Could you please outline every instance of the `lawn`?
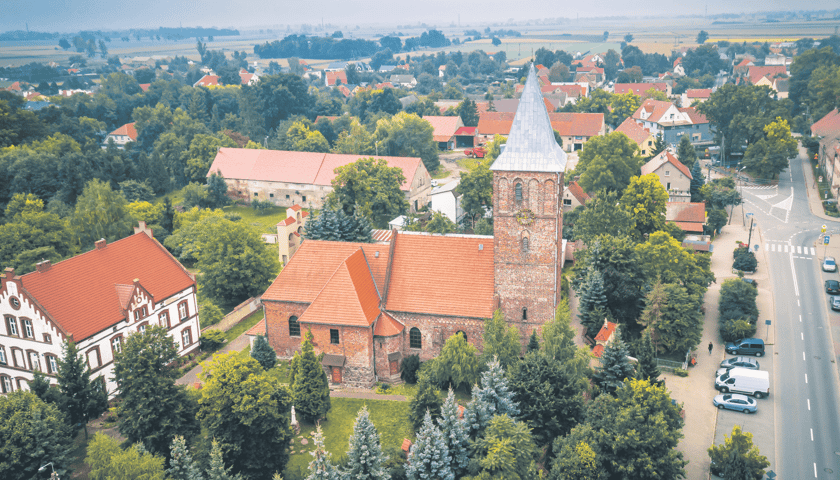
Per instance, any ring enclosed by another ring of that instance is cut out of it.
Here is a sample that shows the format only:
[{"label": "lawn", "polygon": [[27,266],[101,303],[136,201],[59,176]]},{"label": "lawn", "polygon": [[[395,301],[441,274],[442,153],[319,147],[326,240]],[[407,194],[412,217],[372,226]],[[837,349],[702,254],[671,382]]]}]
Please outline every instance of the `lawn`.
[{"label": "lawn", "polygon": [[242,217],[242,221],[251,225],[257,227],[260,233],[277,233],[276,224],[287,218],[286,211],[286,207],[273,207],[260,211],[247,206],[234,205],[222,208],[226,212],[234,213]]},{"label": "lawn", "polygon": [[255,311],[243,319],[229,330],[225,332],[226,343],[232,341],[251,328],[264,318],[264,311],[261,309]]},{"label": "lawn", "polygon": [[466,169],[470,172],[477,168],[480,163],[486,163],[486,159],[476,158],[464,158],[456,160],[456,163],[462,168]]},{"label": "lawn", "polygon": [[[386,451],[399,449],[404,438],[414,438],[408,418],[409,412],[409,403],[383,400],[369,400],[345,398],[331,398],[332,407],[325,420],[320,422],[325,439],[325,447],[332,454],[334,461],[344,457],[348,447],[348,440],[352,432],[356,414],[364,405],[368,406],[371,418],[380,435],[382,447]],[[312,436],[315,429],[315,425],[301,424],[301,433],[295,437],[291,446],[292,452],[284,478],[288,480],[300,480],[306,477],[308,465],[312,459],[310,452],[314,450]],[[302,445],[301,439],[307,439],[308,445]]]}]

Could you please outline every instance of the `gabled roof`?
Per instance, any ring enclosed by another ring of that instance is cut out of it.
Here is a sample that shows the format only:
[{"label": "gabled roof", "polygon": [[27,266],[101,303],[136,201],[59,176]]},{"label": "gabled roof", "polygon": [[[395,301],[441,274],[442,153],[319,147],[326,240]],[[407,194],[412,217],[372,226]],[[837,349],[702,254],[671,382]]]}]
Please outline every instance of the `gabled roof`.
[{"label": "gabled roof", "polygon": [[[329,186],[335,177],[335,168],[349,164],[367,156],[363,155],[339,154],[328,154],[317,152],[308,152],[231,148],[224,147],[219,149],[207,175],[220,171],[224,178],[229,179],[283,182]],[[400,188],[404,191],[410,191],[410,184],[422,162],[419,157],[375,157],[384,159],[389,166],[401,168],[406,180]]]},{"label": "gabled roof", "polygon": [[766,76],[771,81],[778,76],[787,74],[786,67],[783,65],[778,65],[776,66],[750,66],[747,74],[749,79],[752,84],[756,84],[760,80]]},{"label": "gabled roof", "polygon": [[463,126],[460,116],[424,116],[423,119],[430,123],[433,128],[433,139],[437,142],[447,142],[454,136],[459,127]]},{"label": "gabled roof", "polygon": [[479,117],[478,132],[482,135],[496,135],[494,134],[507,135],[510,133],[512,123],[516,113],[510,112],[500,112],[480,112]]},{"label": "gabled roof", "polygon": [[200,79],[193,85],[194,87],[203,86],[219,86],[219,75],[205,75]]},{"label": "gabled roof", "polygon": [[112,132],[108,135],[119,136],[128,136],[132,141],[136,141],[138,136],[135,126],[135,122],[125,124]]},{"label": "gabled roof", "polygon": [[21,277],[22,284],[58,323],[71,334],[77,342],[114,325],[124,319],[121,301],[125,289],[117,286],[133,286],[134,279],[139,279],[139,284],[158,302],[195,285],[195,281],[177,260],[156,240],[141,232],[107,245],[54,264],[44,272],[32,272]]},{"label": "gabled roof", "polygon": [[655,83],[616,83],[614,86],[614,93],[618,94],[633,93],[637,95],[643,95],[648,90],[652,88],[667,94],[667,84],[663,82],[657,82]]},{"label": "gabled roof", "polygon": [[147,92],[151,84],[150,83],[146,83],[144,84],[139,84],[139,86],[143,92]]},{"label": "gabled roof", "polygon": [[708,99],[713,92],[713,89],[687,89],[686,94],[687,98],[703,98]]},{"label": "gabled roof", "polygon": [[615,131],[624,133],[626,135],[632,140],[639,145],[642,146],[643,142],[647,141],[652,135],[649,131],[643,128],[636,123],[633,118],[629,117],[617,127]]},{"label": "gabled roof", "polygon": [[613,335],[617,328],[617,324],[606,320],[604,324],[595,338],[596,341],[607,342]]},{"label": "gabled roof", "polygon": [[336,85],[337,80],[341,80],[341,84],[347,84],[346,70],[339,70],[337,71],[325,71],[326,79],[326,85],[329,86]]},{"label": "gabled roof", "polygon": [[662,166],[670,163],[689,179],[693,178],[687,166],[683,165],[676,157],[667,150],[664,150],[641,167],[641,175],[647,175],[655,172]]},{"label": "gabled roof", "polygon": [[477,132],[477,127],[460,127],[455,131],[455,135],[458,136],[474,136]]},{"label": "gabled roof", "polygon": [[599,135],[604,128],[604,113],[567,113],[557,112],[555,113],[549,113],[550,122],[553,129],[563,136],[579,136],[590,137]]},{"label": "gabled roof", "polygon": [[380,316],[379,304],[380,298],[365,257],[364,251],[359,248],[343,261],[334,272],[311,304],[299,318],[300,323],[339,324],[344,325],[368,327]]},{"label": "gabled roof", "polygon": [[840,134],[840,110],[835,108],[811,126],[811,131],[814,136],[818,136],[825,137]]},{"label": "gabled roof", "polygon": [[706,116],[700,113],[693,107],[677,108],[681,112],[687,114],[692,124],[700,124],[709,123],[709,122]]},{"label": "gabled roof", "polygon": [[[480,318],[491,318],[494,308],[494,254],[493,237],[472,235],[441,235],[418,232],[400,232],[395,232],[392,263],[385,301],[385,309],[389,311],[422,313],[426,314]],[[428,267],[442,258],[458,259],[447,263],[443,272]],[[299,250],[294,259],[301,255]]]},{"label": "gabled roof", "polygon": [[245,335],[250,336],[266,336],[266,321],[263,317],[263,319],[246,332],[245,331]]},{"label": "gabled roof", "polygon": [[[656,123],[658,123],[663,120],[663,118],[669,109],[676,108],[670,101],[661,101],[648,98],[641,105],[632,116],[635,119]],[[646,118],[642,118],[643,111],[647,116]]]},{"label": "gabled roof", "polygon": [[528,76],[504,151],[500,154],[491,166],[491,170],[497,171],[538,172],[564,172],[566,163],[566,154],[555,140],[551,123],[539,87],[533,65],[531,65]]},{"label": "gabled roof", "polygon": [[701,202],[700,203],[682,202],[668,202],[666,206],[666,220],[674,222],[681,226],[685,230],[680,224],[686,223],[690,223],[702,225],[705,221],[705,204]]},{"label": "gabled roof", "polygon": [[579,185],[576,181],[571,181],[567,189],[578,201],[578,202],[583,205],[591,198]]},{"label": "gabled roof", "polygon": [[389,245],[348,242],[339,242],[312,240],[305,240],[275,280],[261,297],[263,301],[282,301],[306,303],[312,303],[342,263],[354,253],[360,249],[364,250],[373,275],[373,280],[381,292],[384,285],[389,253]]}]

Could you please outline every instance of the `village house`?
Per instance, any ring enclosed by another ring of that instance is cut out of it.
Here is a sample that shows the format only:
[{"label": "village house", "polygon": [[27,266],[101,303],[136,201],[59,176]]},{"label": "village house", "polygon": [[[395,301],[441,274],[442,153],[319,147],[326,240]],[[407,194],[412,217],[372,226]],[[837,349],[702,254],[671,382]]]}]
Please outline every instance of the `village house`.
[{"label": "village house", "polygon": [[107,148],[109,141],[113,141],[117,148],[122,149],[130,142],[136,142],[138,137],[134,121],[123,125],[117,129],[108,134],[102,146],[103,148]]},{"label": "village house", "polygon": [[819,164],[826,176],[826,181],[828,181],[834,194],[840,197],[840,111],[836,108],[811,126],[811,134],[819,138],[818,157]]},{"label": "village house", "polygon": [[670,97],[671,95],[671,86],[666,82],[658,82],[654,83],[616,83],[614,86],[614,94],[621,94],[632,93],[639,96],[643,96],[648,90],[652,89],[664,93]]},{"label": "village house", "polygon": [[413,75],[405,74],[396,74],[390,76],[389,81],[393,85],[401,87],[410,89],[416,87],[417,81]]},{"label": "village house", "polygon": [[456,133],[460,128],[465,126],[460,116],[423,116],[423,119],[431,124],[433,128],[433,140],[437,142],[439,150],[452,150],[456,148]]},{"label": "village house", "polygon": [[689,135],[692,145],[696,146],[705,145],[710,145],[713,141],[709,123],[705,116],[698,113],[693,107],[679,108],[670,102],[646,99],[631,117],[640,126],[655,136],[662,135],[665,142],[674,147],[679,143],[683,135]]},{"label": "village house", "polygon": [[62,343],[67,340],[74,341],[95,378],[102,379],[110,395],[114,396],[117,386],[113,379],[114,355],[119,352],[128,336],[155,325],[166,328],[177,347],[178,355],[183,356],[197,351],[200,332],[195,278],[153,237],[151,232],[142,222],[133,235],[109,244],[104,239],[97,241],[93,250],[54,264],[47,260],[38,263],[35,272],[17,276],[13,268],[6,268],[4,276],[0,280],[0,312],[4,321],[0,327],[0,393],[7,393],[17,390],[27,390],[35,372],[42,372],[52,384],[56,384],[57,362],[62,355]]},{"label": "village house", "polygon": [[[448,235],[394,231],[388,242],[376,244],[306,240],[261,298],[267,317],[252,332],[263,331],[279,356],[287,359],[299,350],[306,331],[312,332],[316,353],[324,353],[322,363],[331,384],[369,386],[378,381],[398,381],[402,359],[416,353],[424,362],[437,356],[448,337],[461,333],[468,342],[481,349],[484,321],[499,308],[509,324],[518,328],[523,339],[554,317],[554,311],[561,298],[561,280],[563,260],[561,205],[566,155],[556,142],[541,96],[535,72],[531,67],[506,147],[493,164],[494,236]],[[428,266],[441,258],[447,258],[445,275]]]},{"label": "village house", "polygon": [[566,212],[573,210],[579,206],[584,206],[586,202],[590,199],[590,197],[576,181],[570,181],[568,186],[564,189],[563,198],[563,211]]},{"label": "village house", "polygon": [[[560,134],[562,141],[562,148],[568,152],[580,150],[589,138],[596,136],[604,136],[606,127],[603,113],[566,113],[556,112],[548,114],[552,128]],[[480,112],[477,135],[479,143],[484,143],[492,140],[495,135],[507,136],[511,131],[515,115],[510,112]],[[545,104],[545,99],[541,97],[543,104]]]},{"label": "village house", "polygon": [[[278,206],[290,207],[294,205],[317,209],[322,208],[324,199],[331,191],[336,168],[347,165],[367,156],[358,155],[234,148],[220,148],[208,172],[208,176],[215,173],[222,175],[227,183],[230,196],[247,201],[256,200],[269,201]],[[390,166],[401,168],[406,181],[401,188],[410,204],[411,211],[416,211],[428,203],[431,186],[431,177],[419,157],[396,157],[378,156]]]},{"label": "village house", "polygon": [[461,194],[456,190],[461,181],[459,179],[448,182],[447,184],[433,188],[430,196],[431,200],[431,210],[440,212],[457,224],[463,220],[465,213],[461,206]]},{"label": "village house", "polygon": [[688,168],[684,165],[669,151],[665,150],[654,157],[641,167],[641,175],[647,175],[653,173],[657,175],[660,181],[668,193],[670,202],[690,202],[691,198],[690,187],[692,176]]},{"label": "village house", "polygon": [[689,106],[696,102],[702,103],[708,100],[713,92],[713,89],[688,89],[682,95],[681,101],[683,106]]},{"label": "village house", "polygon": [[701,202],[669,202],[666,206],[666,221],[675,223],[679,228],[688,233],[703,233],[706,218],[705,211],[705,204]]},{"label": "village house", "polygon": [[656,140],[655,136],[635,122],[633,118],[629,117],[620,125],[614,130],[623,133],[628,136],[631,140],[639,146],[640,154],[641,158],[646,158],[650,157],[655,147]]}]

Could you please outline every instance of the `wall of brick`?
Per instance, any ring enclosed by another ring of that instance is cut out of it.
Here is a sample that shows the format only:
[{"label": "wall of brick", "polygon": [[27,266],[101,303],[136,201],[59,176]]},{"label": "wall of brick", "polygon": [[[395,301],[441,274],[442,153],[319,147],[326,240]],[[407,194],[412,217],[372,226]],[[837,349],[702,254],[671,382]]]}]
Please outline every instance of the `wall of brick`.
[{"label": "wall of brick", "polygon": [[[288,320],[292,315],[300,317],[309,305],[289,302],[263,301],[263,306],[265,313],[269,343],[280,358],[288,359],[292,357],[296,351],[299,351],[302,340],[302,336],[294,337],[290,337]],[[302,326],[301,333],[305,331]]]},{"label": "wall of brick", "polygon": [[[388,354],[398,352],[402,352],[403,338],[402,334],[389,337],[374,337],[374,344],[375,373],[378,381],[395,382],[400,380],[400,375],[399,370],[393,375],[391,375],[390,368],[390,364],[388,360]],[[401,360],[397,363],[397,369],[401,364]]]},{"label": "wall of brick", "polygon": [[[406,326],[402,334],[402,353],[403,357],[410,355],[418,354],[422,362],[438,356],[443,345],[447,339],[459,331],[463,331],[467,337],[467,341],[477,347],[481,352],[482,346],[484,319],[480,319],[461,317],[444,317],[418,314],[394,312],[389,312],[392,316]],[[412,328],[418,328],[421,334],[422,342],[420,349],[410,348],[410,332]]]},{"label": "wall of brick", "polygon": [[201,331],[203,332],[209,329],[217,329],[223,331],[227,331],[248,315],[261,307],[260,299],[252,297],[239,305],[226,315],[223,318],[219,323],[206,327]]}]

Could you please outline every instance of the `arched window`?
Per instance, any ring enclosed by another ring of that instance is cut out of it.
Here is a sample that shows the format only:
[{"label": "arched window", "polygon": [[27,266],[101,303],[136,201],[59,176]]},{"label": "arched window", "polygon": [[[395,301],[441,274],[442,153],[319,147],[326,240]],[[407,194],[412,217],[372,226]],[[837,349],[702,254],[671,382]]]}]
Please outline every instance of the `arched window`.
[{"label": "arched window", "polygon": [[522,188],[522,184],[518,182],[515,185],[515,200],[518,202],[522,201],[523,197]]},{"label": "arched window", "polygon": [[300,326],[298,322],[298,316],[291,316],[289,319],[289,333],[290,337],[301,337]]},{"label": "arched window", "polygon": [[521,244],[521,248],[523,253],[527,253],[529,250],[529,238],[527,237],[523,237],[522,240]]},{"label": "arched window", "polygon": [[456,335],[461,334],[459,335],[463,335],[465,341],[467,341],[467,335],[464,331],[460,330],[456,332]]},{"label": "arched window", "polygon": [[422,338],[421,333],[419,329],[415,327],[412,327],[409,333],[410,348],[414,349],[418,349],[422,348]]},{"label": "arched window", "polygon": [[522,310],[522,320],[527,320],[527,307],[523,307]]}]

